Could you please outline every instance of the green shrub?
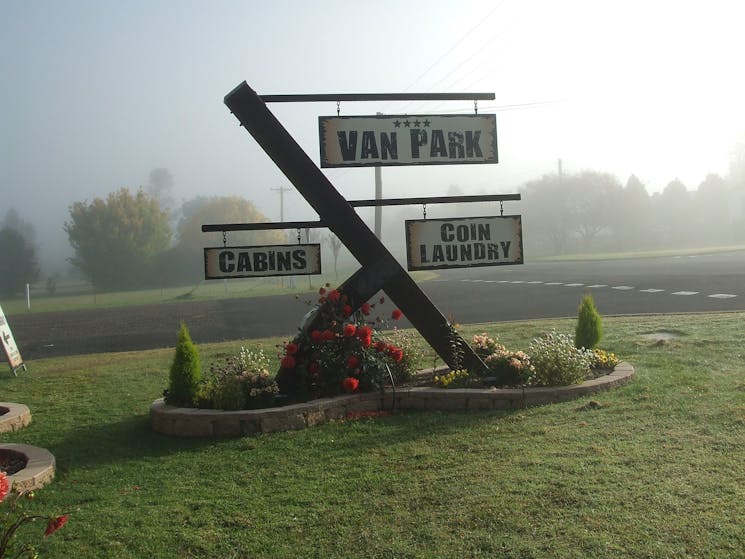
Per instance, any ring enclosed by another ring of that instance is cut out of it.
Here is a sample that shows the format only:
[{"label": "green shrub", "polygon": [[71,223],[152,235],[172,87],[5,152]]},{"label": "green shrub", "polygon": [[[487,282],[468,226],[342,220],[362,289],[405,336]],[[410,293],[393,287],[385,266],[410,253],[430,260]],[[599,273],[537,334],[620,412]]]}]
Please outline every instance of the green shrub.
[{"label": "green shrub", "polygon": [[602,327],[601,318],[595,306],[593,298],[590,294],[586,294],[582,300],[578,310],[578,320],[575,331],[574,345],[579,348],[593,349],[599,342],[602,336]]},{"label": "green shrub", "polygon": [[178,339],[174,357],[169,374],[169,388],[164,392],[165,402],[171,405],[191,407],[195,405],[202,376],[200,361],[197,349],[190,337],[188,329],[183,322],[178,334]]},{"label": "green shrub", "polygon": [[552,332],[533,340],[528,351],[533,369],[532,377],[528,380],[530,384],[540,386],[557,386],[574,384],[582,382],[589,376],[591,364],[594,360],[594,353],[590,350],[575,347],[568,335]]}]

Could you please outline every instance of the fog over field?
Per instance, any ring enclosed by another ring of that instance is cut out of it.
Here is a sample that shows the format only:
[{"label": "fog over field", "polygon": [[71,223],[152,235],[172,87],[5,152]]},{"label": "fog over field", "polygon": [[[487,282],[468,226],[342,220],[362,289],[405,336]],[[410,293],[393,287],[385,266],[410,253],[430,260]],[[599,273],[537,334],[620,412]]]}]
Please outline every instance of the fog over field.
[{"label": "fog over field", "polygon": [[[478,114],[496,114],[499,160],[497,165],[448,165],[383,168],[383,195],[392,197],[521,192],[524,200],[505,204],[505,214],[522,214],[528,256],[589,250],[615,250],[745,243],[745,74],[741,71],[743,6],[740,2],[551,0],[322,2],[291,0],[268,2],[227,0],[216,3],[76,0],[67,2],[41,0],[32,2],[3,1],[0,13],[0,223],[24,230],[38,257],[38,282],[53,274],[67,274],[74,252],[64,228],[74,204],[88,205],[126,187],[134,196],[140,187],[168,213],[169,228],[159,241],[166,250],[188,243],[192,250],[222,242],[219,234],[204,235],[198,229],[202,197],[242,197],[270,221],[318,219],[315,213],[223,104],[223,97],[244,79],[258,94],[470,92],[495,93],[495,101],[479,101]],[[337,103],[270,104],[273,112],[315,162],[319,160],[318,115],[336,115]],[[341,102],[340,115],[474,113],[473,101]],[[374,172],[371,168],[324,169],[326,176],[348,200],[374,197]],[[422,216],[422,208],[386,208],[384,240],[400,255],[404,241],[403,218]],[[486,207],[428,207],[429,216],[493,215],[500,210],[494,202]],[[174,255],[172,280],[200,273],[198,253],[193,270]],[[256,216],[246,209],[224,218],[248,221]],[[361,209],[360,214],[372,224],[372,210]]]}]

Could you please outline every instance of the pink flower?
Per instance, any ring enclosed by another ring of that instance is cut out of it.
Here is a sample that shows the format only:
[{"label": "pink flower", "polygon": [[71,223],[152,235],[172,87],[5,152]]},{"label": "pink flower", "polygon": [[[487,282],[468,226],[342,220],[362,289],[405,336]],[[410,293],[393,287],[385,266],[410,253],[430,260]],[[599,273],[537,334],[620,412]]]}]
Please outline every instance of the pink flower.
[{"label": "pink flower", "polygon": [[380,352],[384,352],[387,348],[386,342],[380,341],[376,342],[376,343],[374,347],[376,351]]},{"label": "pink flower", "polygon": [[360,363],[360,361],[358,357],[354,355],[350,355],[347,360],[347,366],[352,369],[354,369],[358,367]]},{"label": "pink flower", "polygon": [[361,311],[363,315],[369,315],[369,314],[371,310],[371,305],[367,302],[366,302],[361,305],[360,310]]},{"label": "pink flower", "polygon": [[335,336],[333,331],[327,329],[322,332],[322,336],[324,341],[329,341],[333,340]]},{"label": "pink flower", "polygon": [[296,364],[296,362],[295,358],[290,355],[286,355],[286,356],[282,358],[280,363],[283,369],[291,369],[295,368]]},{"label": "pink flower", "polygon": [[353,310],[351,306],[349,305],[344,305],[342,310],[343,314],[345,317],[349,317],[352,314]]},{"label": "pink flower", "polygon": [[294,355],[298,350],[299,349],[297,344],[293,343],[288,343],[285,347],[286,353],[289,355]]},{"label": "pink flower", "polygon": [[5,472],[0,470],[0,503],[4,500],[8,493],[10,489],[10,485]]},{"label": "pink flower", "polygon": [[313,330],[311,333],[311,338],[314,343],[317,343],[323,341],[323,334],[321,331],[317,330]]},{"label": "pink flower", "polygon": [[64,515],[55,518],[51,518],[48,523],[47,527],[44,533],[45,536],[49,536],[61,528],[65,525],[68,519],[68,515]]},{"label": "pink flower", "polygon": [[329,292],[328,293],[328,300],[332,302],[337,302],[340,300],[341,296],[340,292],[336,289]]},{"label": "pink flower", "polygon": [[345,337],[351,337],[355,335],[356,331],[357,330],[356,325],[349,323],[345,324],[343,329],[343,333]]},{"label": "pink flower", "polygon": [[399,320],[402,316],[402,312],[398,309],[394,309],[392,312],[391,317],[394,320]]},{"label": "pink flower", "polygon": [[353,377],[348,377],[343,380],[342,385],[344,390],[349,393],[356,391],[359,385],[359,380]]}]

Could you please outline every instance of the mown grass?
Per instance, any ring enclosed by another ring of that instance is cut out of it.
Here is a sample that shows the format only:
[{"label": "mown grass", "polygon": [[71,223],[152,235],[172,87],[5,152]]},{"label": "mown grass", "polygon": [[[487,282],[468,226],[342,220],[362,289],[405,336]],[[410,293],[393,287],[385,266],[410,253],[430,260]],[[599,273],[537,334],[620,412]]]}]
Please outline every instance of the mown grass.
[{"label": "mown grass", "polygon": [[[541,558],[546,557],[745,557],[745,484],[745,371],[742,338],[744,313],[606,318],[602,346],[634,364],[637,374],[629,385],[593,397],[598,406],[587,406],[588,399],[511,412],[449,413],[409,412],[381,418],[336,422],[308,430],[250,438],[218,440],[183,440],[156,435],[148,427],[148,407],[164,388],[172,352],[164,350],[31,361],[28,373],[0,379],[0,400],[26,403],[32,410],[33,424],[16,433],[2,435],[2,440],[42,446],[57,456],[58,478],[27,504],[28,511],[71,512],[70,521],[61,531],[40,543],[46,557],[406,558],[463,557]],[[486,330],[514,349],[525,349],[533,336],[554,328],[571,333],[574,320],[550,320],[463,327],[465,334]],[[239,348],[238,342],[200,347],[205,364]],[[673,332],[677,337],[663,344],[643,336],[660,331]],[[270,351],[277,340],[243,342]],[[21,534],[27,539],[44,528],[35,526]]]}]

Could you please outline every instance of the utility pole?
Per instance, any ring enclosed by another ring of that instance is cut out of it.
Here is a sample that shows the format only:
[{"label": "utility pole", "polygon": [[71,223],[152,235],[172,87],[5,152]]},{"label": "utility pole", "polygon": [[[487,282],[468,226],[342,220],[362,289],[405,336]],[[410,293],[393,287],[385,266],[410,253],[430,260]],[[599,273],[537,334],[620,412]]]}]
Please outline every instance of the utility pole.
[{"label": "utility pole", "polygon": [[[280,196],[280,222],[284,222],[284,193],[294,190],[290,187],[280,186],[270,188],[270,190],[278,192]],[[289,278],[290,288],[294,288],[295,284],[294,276],[288,276]],[[284,287],[284,276],[282,276],[280,280],[282,287]]]},{"label": "utility pole", "polygon": [[[382,240],[382,206],[376,206],[374,209],[374,230],[376,237],[380,240]],[[381,167],[377,165],[374,169],[375,175],[375,200],[382,200],[382,182]],[[377,115],[382,115],[383,113],[378,112]]]},{"label": "utility pole", "polygon": [[270,189],[270,190],[279,192],[280,198],[280,222],[284,222],[284,193],[294,190],[290,187],[279,186],[281,187],[274,187]]}]

